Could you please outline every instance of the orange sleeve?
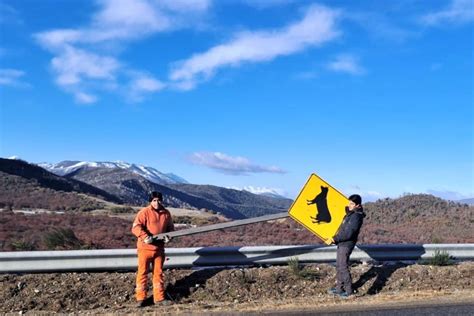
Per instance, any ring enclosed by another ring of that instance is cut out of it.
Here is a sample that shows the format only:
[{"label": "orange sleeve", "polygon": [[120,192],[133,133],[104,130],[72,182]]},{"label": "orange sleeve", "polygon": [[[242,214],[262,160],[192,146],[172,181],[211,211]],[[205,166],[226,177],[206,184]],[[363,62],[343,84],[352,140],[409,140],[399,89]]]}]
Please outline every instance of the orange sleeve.
[{"label": "orange sleeve", "polygon": [[134,235],[138,238],[142,240],[146,237],[148,236],[148,234],[146,228],[146,218],[145,213],[142,209],[137,215],[133,223],[132,230],[131,230]]}]

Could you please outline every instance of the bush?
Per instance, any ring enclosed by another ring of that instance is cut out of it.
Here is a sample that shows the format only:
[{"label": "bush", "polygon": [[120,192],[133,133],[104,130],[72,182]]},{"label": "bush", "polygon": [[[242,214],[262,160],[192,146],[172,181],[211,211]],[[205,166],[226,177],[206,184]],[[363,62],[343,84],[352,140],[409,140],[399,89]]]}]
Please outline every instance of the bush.
[{"label": "bush", "polygon": [[432,236],[431,243],[434,244],[438,244],[443,243],[443,239],[438,236]]},{"label": "bush", "polygon": [[252,284],[256,282],[256,278],[255,271],[251,269],[240,269],[241,273],[242,272],[238,277],[239,283],[243,286],[244,286],[248,284]]},{"label": "bush", "polygon": [[43,238],[44,243],[48,249],[52,250],[57,249],[78,249],[82,247],[82,243],[76,236],[73,230],[69,228],[57,228],[45,234]]},{"label": "bush", "polygon": [[27,241],[23,240],[19,240],[11,242],[11,248],[12,246],[13,250],[20,251],[31,251],[36,249],[36,245],[32,242]]},{"label": "bush", "polygon": [[428,260],[428,264],[438,266],[445,266],[453,264],[450,256],[448,252],[446,251],[435,250],[434,256],[430,259]]},{"label": "bush", "polygon": [[133,213],[134,211],[135,210],[131,207],[127,206],[115,206],[111,208],[111,212],[115,214],[129,213]]},{"label": "bush", "polygon": [[290,274],[291,274],[297,277],[301,277],[301,274],[302,270],[297,257],[292,257],[288,259],[288,266]]},{"label": "bush", "polygon": [[288,260],[288,266],[290,274],[298,278],[312,280],[317,280],[319,276],[317,272],[309,270],[307,267],[303,267],[299,262],[298,258],[297,257],[293,257]]}]

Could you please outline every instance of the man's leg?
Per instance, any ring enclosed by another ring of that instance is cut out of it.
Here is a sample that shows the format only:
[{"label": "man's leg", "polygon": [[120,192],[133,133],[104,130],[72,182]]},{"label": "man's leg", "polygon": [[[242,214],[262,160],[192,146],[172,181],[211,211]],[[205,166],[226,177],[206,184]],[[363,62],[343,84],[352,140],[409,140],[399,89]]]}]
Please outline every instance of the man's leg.
[{"label": "man's leg", "polygon": [[164,277],[163,273],[164,253],[162,252],[158,252],[160,253],[156,253],[154,258],[153,265],[153,293],[154,301],[155,303],[165,300]]},{"label": "man's leg", "polygon": [[336,286],[335,288],[337,293],[339,293],[343,291],[344,286],[342,277],[341,272],[343,266],[344,260],[344,255],[342,247],[339,245],[337,246],[336,265]]},{"label": "man's leg", "polygon": [[138,268],[136,276],[136,300],[141,301],[145,300],[147,295],[147,287],[149,267],[150,261],[154,258],[149,255],[154,253],[146,250],[138,250]]},{"label": "man's leg", "polygon": [[350,295],[351,293],[352,295],[352,280],[351,275],[349,269],[349,258],[352,251],[353,247],[343,245],[343,246],[339,247],[341,248],[341,259],[339,263],[341,265],[337,267],[340,269],[340,277],[341,283],[345,292]]}]

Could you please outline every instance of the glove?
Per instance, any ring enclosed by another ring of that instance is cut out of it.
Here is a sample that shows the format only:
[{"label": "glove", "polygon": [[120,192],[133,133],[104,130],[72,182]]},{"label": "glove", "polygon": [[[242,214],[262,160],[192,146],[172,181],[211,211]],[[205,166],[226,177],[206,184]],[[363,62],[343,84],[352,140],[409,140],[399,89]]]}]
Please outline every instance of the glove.
[{"label": "glove", "polygon": [[163,240],[165,244],[169,243],[172,239],[173,238],[167,235],[166,234],[163,238]]},{"label": "glove", "polygon": [[152,236],[148,236],[144,238],[143,241],[143,242],[147,244],[150,244],[154,241],[153,240]]}]

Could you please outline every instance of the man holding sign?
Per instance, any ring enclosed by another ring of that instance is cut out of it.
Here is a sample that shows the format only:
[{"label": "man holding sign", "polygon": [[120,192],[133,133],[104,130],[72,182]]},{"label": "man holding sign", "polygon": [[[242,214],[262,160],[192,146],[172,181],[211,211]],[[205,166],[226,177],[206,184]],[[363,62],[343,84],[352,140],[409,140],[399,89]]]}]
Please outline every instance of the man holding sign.
[{"label": "man holding sign", "polygon": [[352,294],[352,281],[349,270],[349,257],[355,246],[362,223],[365,216],[361,205],[362,201],[360,195],[351,195],[348,200],[343,194],[317,175],[313,173],[309,178],[298,196],[293,203],[289,210],[289,215],[294,219],[316,235],[328,245],[333,244],[337,244],[337,277],[336,288],[330,289],[329,292],[344,298]]},{"label": "man holding sign", "polygon": [[349,203],[346,209],[346,213],[338,233],[332,238],[327,239],[325,243],[329,245],[332,244],[337,244],[337,252],[336,267],[337,271],[336,278],[336,287],[329,290],[329,293],[345,298],[353,294],[352,285],[352,280],[349,269],[349,258],[356,244],[360,229],[362,225],[365,214],[361,205],[362,201],[360,195],[354,194],[349,197]]}]

